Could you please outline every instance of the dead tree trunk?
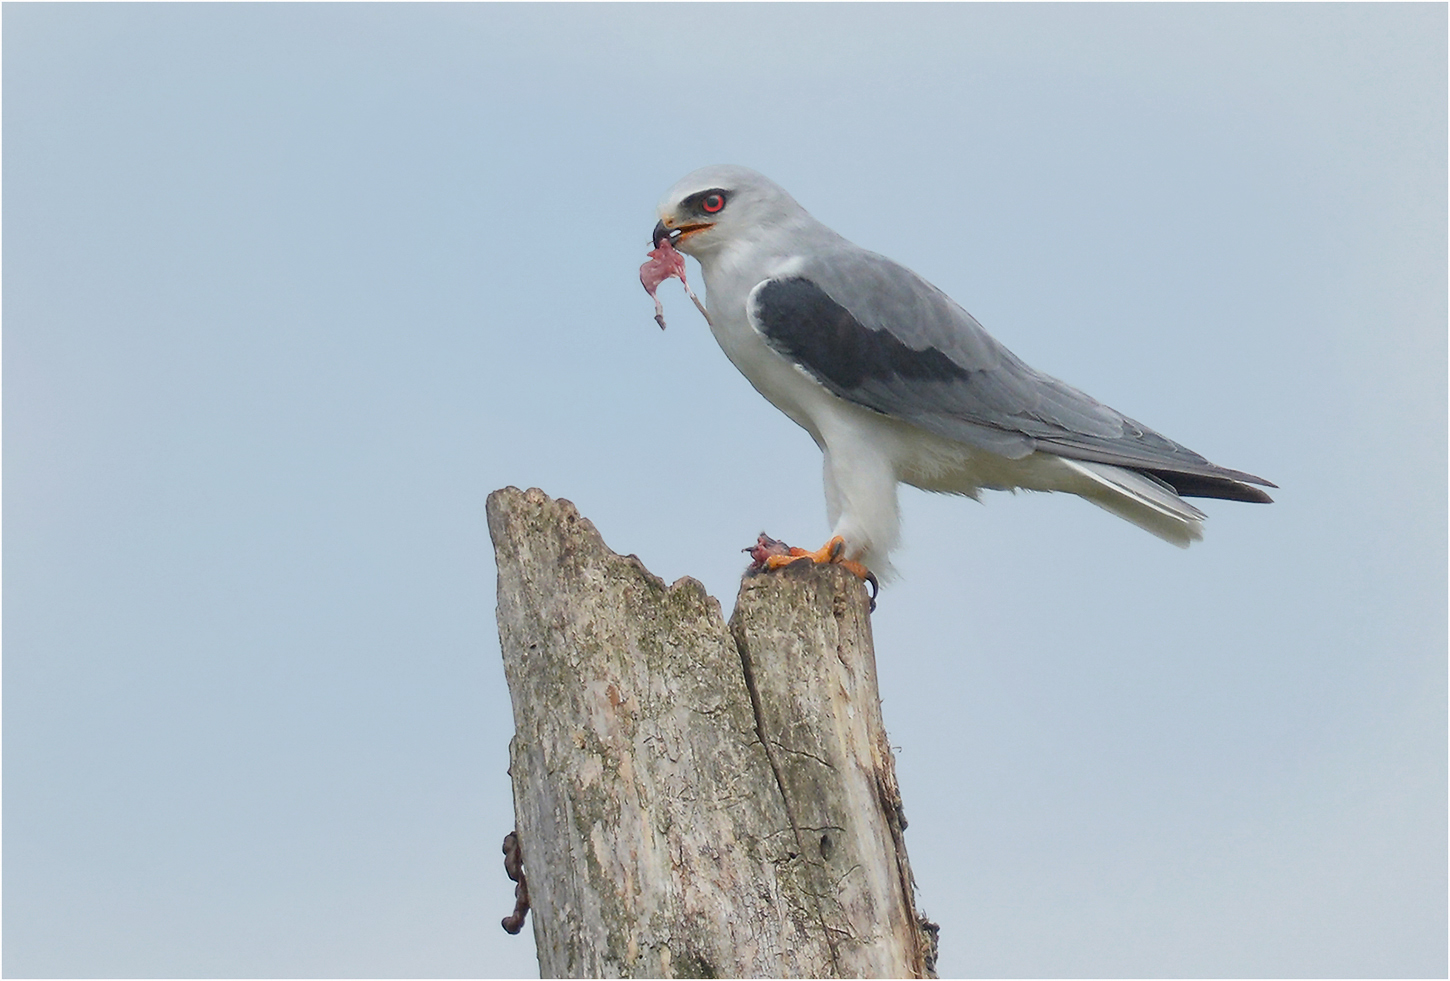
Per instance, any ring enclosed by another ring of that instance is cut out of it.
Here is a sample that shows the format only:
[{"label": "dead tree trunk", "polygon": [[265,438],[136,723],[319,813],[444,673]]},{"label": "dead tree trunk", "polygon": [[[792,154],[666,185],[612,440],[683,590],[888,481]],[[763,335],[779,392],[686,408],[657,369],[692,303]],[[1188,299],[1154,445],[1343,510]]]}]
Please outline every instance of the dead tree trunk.
[{"label": "dead tree trunk", "polygon": [[542,977],[929,977],[935,960],[935,927],[917,915],[903,837],[904,818],[879,704],[866,595],[861,583],[840,568],[801,566],[744,580],[730,624],[699,582],[685,577],[669,587],[632,556],[617,556],[570,502],[508,487],[489,496],[487,512],[498,564],[498,626],[517,730],[509,749],[518,829]]}]

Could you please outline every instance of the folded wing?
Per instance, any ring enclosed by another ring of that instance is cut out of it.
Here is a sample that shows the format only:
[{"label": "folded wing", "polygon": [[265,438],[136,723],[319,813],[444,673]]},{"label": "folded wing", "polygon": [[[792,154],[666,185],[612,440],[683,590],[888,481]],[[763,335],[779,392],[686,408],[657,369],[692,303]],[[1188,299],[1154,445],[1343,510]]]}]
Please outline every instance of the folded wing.
[{"label": "folded wing", "polygon": [[1074,460],[1126,468],[1161,482],[1179,495],[1266,503],[1272,499],[1255,485],[1275,486],[1261,477],[1221,467],[1070,386],[1028,366],[988,334],[971,315],[916,274],[884,257],[843,245],[840,250],[811,258],[790,275],[763,282],[750,293],[750,321],[772,347],[838,396],[871,409],[910,422],[930,432],[1014,459],[1039,451]]}]

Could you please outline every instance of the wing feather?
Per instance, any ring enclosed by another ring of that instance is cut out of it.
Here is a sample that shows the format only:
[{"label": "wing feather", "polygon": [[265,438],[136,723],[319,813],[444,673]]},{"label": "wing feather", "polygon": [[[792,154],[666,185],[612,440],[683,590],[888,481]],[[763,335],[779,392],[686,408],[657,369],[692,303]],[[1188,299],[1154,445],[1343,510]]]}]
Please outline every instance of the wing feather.
[{"label": "wing feather", "polygon": [[1223,468],[1059,380],[1032,369],[991,336],[971,315],[924,279],[888,259],[847,245],[802,262],[790,275],[764,281],[751,292],[747,307],[751,322],[772,346],[842,398],[912,423],[938,435],[1015,459],[1037,450],[1075,460],[1112,465],[1146,473],[1182,494],[1267,502],[1269,496],[1247,484],[1275,485],[1251,474]]}]

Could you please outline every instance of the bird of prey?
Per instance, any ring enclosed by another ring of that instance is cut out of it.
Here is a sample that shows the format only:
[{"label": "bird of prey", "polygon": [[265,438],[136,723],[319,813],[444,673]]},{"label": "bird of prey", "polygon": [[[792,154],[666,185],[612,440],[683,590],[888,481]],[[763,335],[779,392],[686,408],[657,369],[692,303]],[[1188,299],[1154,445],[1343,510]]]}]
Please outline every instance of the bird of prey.
[{"label": "bird of prey", "polygon": [[1257,486],[1275,486],[1258,476],[1222,467],[1018,359],[947,295],[902,265],[856,246],[815,219],[783,189],[756,171],[737,166],[710,166],[688,174],[665,193],[652,239],[657,250],[670,245],[698,260],[705,280],[709,327],[725,354],[763,396],[808,432],[823,452],[825,495],[832,537],[818,552],[781,548],[763,536],[756,562],[772,569],[798,558],[847,563],[861,577],[890,575],[889,555],[899,542],[898,483],[977,498],[981,489],[1055,491],[1075,494],[1182,548],[1201,537],[1204,516],[1185,496],[1267,503],[1272,499]]}]

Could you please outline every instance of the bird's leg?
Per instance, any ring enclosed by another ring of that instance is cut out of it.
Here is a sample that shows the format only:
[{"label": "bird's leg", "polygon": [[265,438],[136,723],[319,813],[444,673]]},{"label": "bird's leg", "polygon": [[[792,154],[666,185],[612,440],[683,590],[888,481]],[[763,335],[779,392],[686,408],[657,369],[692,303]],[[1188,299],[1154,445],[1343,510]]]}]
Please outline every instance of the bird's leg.
[{"label": "bird's leg", "polygon": [[[823,546],[814,552],[799,548],[789,548],[787,555],[770,555],[765,562],[765,569],[772,570],[808,558],[816,564],[845,564],[842,557],[845,547],[845,540],[840,536],[835,536]],[[859,567],[858,563],[850,563]]]},{"label": "bird's leg", "polygon": [[879,585],[875,576],[861,563],[844,558],[845,539],[838,535],[833,537],[823,546],[814,552],[787,545],[783,542],[771,538],[763,532],[759,535],[756,546],[743,550],[750,554],[753,561],[749,571],[759,572],[779,569],[796,562],[808,559],[816,564],[837,564],[871,586],[871,610],[875,609]]}]

